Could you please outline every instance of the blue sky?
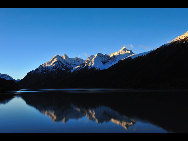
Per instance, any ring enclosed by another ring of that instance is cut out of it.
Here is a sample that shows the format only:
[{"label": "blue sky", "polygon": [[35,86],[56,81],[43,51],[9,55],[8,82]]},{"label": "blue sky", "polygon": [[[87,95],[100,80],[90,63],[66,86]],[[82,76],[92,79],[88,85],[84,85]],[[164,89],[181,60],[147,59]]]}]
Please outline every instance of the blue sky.
[{"label": "blue sky", "polygon": [[145,8],[140,8],[136,9],[132,8],[112,9],[107,8],[101,9],[90,8],[66,9],[48,9],[44,8],[40,9],[31,8],[27,9],[16,9],[18,8],[10,9],[4,9],[0,8],[0,73],[6,73],[16,79],[22,78],[29,72],[45,62],[49,61],[56,54],[62,55],[65,53],[70,57],[80,57],[84,59],[93,54],[100,53],[98,52],[109,54],[119,50],[125,45],[129,49],[133,50],[134,53],[138,53],[147,51],[156,48],[165,43],[184,33],[188,30],[188,9],[161,8],[155,9]]}]

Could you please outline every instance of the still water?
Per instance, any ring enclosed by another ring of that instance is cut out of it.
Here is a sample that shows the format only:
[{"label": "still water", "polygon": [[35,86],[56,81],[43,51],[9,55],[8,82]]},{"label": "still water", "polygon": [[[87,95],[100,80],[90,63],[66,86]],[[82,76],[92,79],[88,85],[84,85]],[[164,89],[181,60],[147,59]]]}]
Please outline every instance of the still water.
[{"label": "still water", "polygon": [[[155,93],[151,92],[130,92],[118,90],[70,90],[51,90],[29,91],[26,90],[4,94],[0,94],[0,133],[156,133],[187,132],[187,119],[187,108],[187,103],[185,106],[183,98],[179,99],[175,98],[177,93],[173,93],[159,92]],[[183,97],[186,95],[178,93],[178,94]],[[168,98],[170,94],[172,98]]]}]

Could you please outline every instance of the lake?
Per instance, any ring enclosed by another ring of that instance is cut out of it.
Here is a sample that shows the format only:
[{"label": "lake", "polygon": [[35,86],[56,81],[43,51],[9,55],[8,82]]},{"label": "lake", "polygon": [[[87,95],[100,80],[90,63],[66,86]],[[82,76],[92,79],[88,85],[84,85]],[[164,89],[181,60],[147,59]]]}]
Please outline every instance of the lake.
[{"label": "lake", "polygon": [[180,132],[181,133],[188,132],[188,116],[187,91],[145,91],[102,89],[65,89],[63,90],[23,90],[15,92],[11,92],[4,94],[0,94],[0,133],[176,133]]}]

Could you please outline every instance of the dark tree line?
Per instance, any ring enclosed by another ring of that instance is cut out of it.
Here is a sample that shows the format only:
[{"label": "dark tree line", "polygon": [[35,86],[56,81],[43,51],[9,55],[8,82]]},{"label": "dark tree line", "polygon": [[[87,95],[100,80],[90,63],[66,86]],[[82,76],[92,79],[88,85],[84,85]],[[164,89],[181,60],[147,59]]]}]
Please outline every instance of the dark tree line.
[{"label": "dark tree line", "polygon": [[0,78],[0,92],[13,91],[18,90],[21,88],[19,86],[15,81],[11,80],[6,80],[2,78]]}]

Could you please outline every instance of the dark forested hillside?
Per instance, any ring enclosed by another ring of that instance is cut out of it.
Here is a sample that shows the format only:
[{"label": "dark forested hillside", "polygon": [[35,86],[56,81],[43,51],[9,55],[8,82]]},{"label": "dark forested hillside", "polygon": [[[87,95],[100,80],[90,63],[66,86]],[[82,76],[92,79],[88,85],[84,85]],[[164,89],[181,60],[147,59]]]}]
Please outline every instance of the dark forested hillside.
[{"label": "dark forested hillside", "polygon": [[11,91],[19,90],[20,88],[16,82],[12,80],[8,80],[1,78],[0,79],[0,92]]},{"label": "dark forested hillside", "polygon": [[167,88],[182,89],[187,88],[188,80],[188,73],[187,75],[188,67],[187,63],[188,59],[188,42],[182,40],[181,42],[173,42],[167,45],[164,45],[157,49],[151,52],[144,56],[140,56],[134,59],[130,58],[120,61],[116,64],[108,69],[99,71],[94,69],[82,69],[78,71],[74,72],[58,72],[50,73],[52,72],[41,74],[35,74],[29,73],[20,83],[23,88],[140,88],[163,89]]},{"label": "dark forested hillside", "polygon": [[113,82],[114,80],[115,84],[119,81],[123,83],[118,83],[117,86],[121,87],[142,88],[154,88],[158,89],[163,88],[187,88],[188,76],[187,72],[188,68],[187,64],[188,58],[188,45],[187,43],[183,43],[175,44],[177,43],[173,43],[171,44],[165,47],[165,45],[153,51],[145,56],[140,57],[133,59],[128,59],[120,62],[112,67],[108,70],[106,70],[107,75],[112,74]]}]

